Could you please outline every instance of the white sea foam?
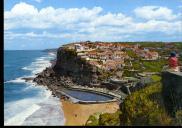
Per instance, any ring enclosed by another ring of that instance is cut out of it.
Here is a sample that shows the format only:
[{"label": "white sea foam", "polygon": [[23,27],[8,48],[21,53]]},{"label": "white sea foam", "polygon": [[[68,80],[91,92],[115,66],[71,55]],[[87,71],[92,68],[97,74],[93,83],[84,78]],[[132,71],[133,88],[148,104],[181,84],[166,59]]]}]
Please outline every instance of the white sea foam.
[{"label": "white sea foam", "polygon": [[8,102],[4,104],[4,113],[5,117],[4,119],[6,123],[8,121],[6,120],[10,120],[9,119],[14,117],[25,110],[30,107],[30,109],[32,105],[38,102],[40,102],[41,97],[31,97],[33,98],[28,98],[15,101]]},{"label": "white sea foam", "polygon": [[[5,103],[4,106],[5,119],[4,124],[7,125],[64,125],[64,114],[60,106],[60,101],[58,98],[52,97],[51,93],[52,92],[48,90],[47,91],[45,86],[33,86],[34,83],[30,80],[28,84],[24,79],[21,79],[24,77],[20,77],[13,80],[7,81],[4,83],[25,83],[30,85],[22,90],[22,91],[26,91],[30,90],[34,88],[40,89],[40,92],[35,96],[31,98],[27,98],[16,101],[10,102]],[[50,61],[49,60],[54,58],[56,56],[52,54],[49,54],[49,56],[45,56],[37,58],[36,58],[34,62],[27,66],[22,68],[23,70],[27,70],[31,71],[31,76],[25,76],[28,77],[35,77],[37,73],[39,73],[45,69],[46,67],[50,67],[51,65]]]},{"label": "white sea foam", "polygon": [[34,73],[33,75],[27,76],[19,77],[13,80],[6,81],[3,83],[22,83],[29,84],[33,84],[33,81],[31,80],[26,82],[25,79],[22,78],[31,77],[31,78],[35,77]]},{"label": "white sea foam", "polygon": [[4,125],[21,125],[28,116],[29,116],[37,110],[40,109],[40,106],[39,106],[35,104],[33,104],[33,105],[20,113],[13,117],[4,122]]},{"label": "white sea foam", "polygon": [[41,61],[45,59],[42,58],[37,58],[36,61]]},{"label": "white sea foam", "polygon": [[6,81],[3,83],[25,83],[25,80],[21,78],[23,78],[24,77],[21,77],[17,78],[13,80]]},{"label": "white sea foam", "polygon": [[4,124],[7,125],[64,125],[65,120],[64,118],[64,114],[60,106],[61,106],[59,99],[51,96],[51,92],[45,90],[40,92],[39,95],[33,98],[28,98],[16,101],[10,102],[5,104],[5,119]]},{"label": "white sea foam", "polygon": [[[64,113],[62,109],[61,108],[61,104],[59,98],[54,98],[56,97],[49,96],[45,101],[37,104],[38,105],[42,107],[37,111],[35,112],[27,118],[26,119],[22,125],[64,125],[65,121],[64,117]],[[50,114],[47,114],[48,113]]]},{"label": "white sea foam", "polygon": [[[35,77],[35,74],[42,72],[46,67],[50,67],[51,65],[50,60],[49,62],[50,58],[49,57],[51,56],[46,56],[48,57],[42,57],[36,58],[34,62],[33,62],[28,66],[22,68],[22,70],[26,70],[31,71],[31,76],[32,78],[32,76]],[[20,77],[13,80],[10,80],[3,83],[25,83],[25,80],[21,78],[28,77],[30,77],[30,76],[22,76],[24,77]]]},{"label": "white sea foam", "polygon": [[49,55],[54,56],[56,56],[56,54],[51,52],[50,51]]},{"label": "white sea foam", "polygon": [[31,63],[31,65],[21,68],[24,70],[28,70],[31,71],[32,74],[36,74],[41,72],[42,71],[47,67],[50,67],[51,65],[50,61],[45,59],[48,59],[45,57],[41,57],[37,59],[36,60],[36,61]]}]

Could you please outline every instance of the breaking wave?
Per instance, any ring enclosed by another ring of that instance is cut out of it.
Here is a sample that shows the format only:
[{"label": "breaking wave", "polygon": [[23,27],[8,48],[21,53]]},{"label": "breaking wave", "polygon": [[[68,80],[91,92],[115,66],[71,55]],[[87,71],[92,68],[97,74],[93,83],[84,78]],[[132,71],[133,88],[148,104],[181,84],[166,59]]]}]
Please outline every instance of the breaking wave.
[{"label": "breaking wave", "polygon": [[[61,104],[59,98],[54,97],[51,95],[51,91],[47,90],[47,88],[43,86],[33,86],[36,84],[32,82],[33,81],[27,82],[23,79],[21,78],[26,77],[35,77],[37,73],[39,73],[45,69],[46,67],[50,67],[51,65],[50,60],[55,58],[55,54],[48,54],[48,56],[44,56],[34,59],[36,60],[29,65],[25,67],[22,67],[22,70],[26,70],[30,71],[30,76],[25,76],[19,77],[13,80],[6,81],[3,83],[23,83],[27,86],[26,87],[22,89],[20,93],[29,93],[33,90],[38,90],[38,94],[35,95],[28,98],[23,98],[18,100],[7,102],[4,105],[4,125],[64,125],[65,120],[63,112],[61,108]],[[49,111],[53,109],[55,111]],[[10,86],[14,86],[13,84]],[[50,112],[49,113],[49,114],[46,113]]]}]

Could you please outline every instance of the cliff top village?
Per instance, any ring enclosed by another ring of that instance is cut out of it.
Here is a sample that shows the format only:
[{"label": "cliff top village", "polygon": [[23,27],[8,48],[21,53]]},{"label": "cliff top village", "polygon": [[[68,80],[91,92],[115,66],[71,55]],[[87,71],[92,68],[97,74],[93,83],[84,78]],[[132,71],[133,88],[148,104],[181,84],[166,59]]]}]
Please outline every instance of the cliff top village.
[{"label": "cliff top village", "polygon": [[85,60],[92,65],[93,65],[101,69],[108,70],[110,70],[122,67],[123,66],[125,66],[125,60],[131,60],[134,58],[132,58],[128,55],[127,51],[131,51],[135,53],[136,55],[144,60],[156,60],[160,57],[159,56],[158,52],[149,50],[150,49],[142,48],[141,48],[139,44],[135,44],[115,43],[109,43],[97,42],[93,43],[88,41],[86,42],[81,42],[70,44],[66,47],[69,49],[75,50],[75,51],[77,54],[77,56]]}]

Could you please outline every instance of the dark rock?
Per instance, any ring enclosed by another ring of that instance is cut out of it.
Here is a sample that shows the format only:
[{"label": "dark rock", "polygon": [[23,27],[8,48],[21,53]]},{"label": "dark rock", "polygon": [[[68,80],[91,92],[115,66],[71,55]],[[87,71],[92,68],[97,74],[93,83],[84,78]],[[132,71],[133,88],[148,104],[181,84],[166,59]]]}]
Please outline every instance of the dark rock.
[{"label": "dark rock", "polygon": [[167,111],[173,116],[175,116],[176,111],[178,110],[182,110],[182,74],[181,72],[177,73],[174,73],[166,71],[167,72],[162,72],[162,83],[163,87],[162,88],[162,93],[164,101],[165,106]]},{"label": "dark rock", "polygon": [[25,78],[21,78],[26,81],[26,82],[34,80],[34,78],[32,77],[29,77]]}]

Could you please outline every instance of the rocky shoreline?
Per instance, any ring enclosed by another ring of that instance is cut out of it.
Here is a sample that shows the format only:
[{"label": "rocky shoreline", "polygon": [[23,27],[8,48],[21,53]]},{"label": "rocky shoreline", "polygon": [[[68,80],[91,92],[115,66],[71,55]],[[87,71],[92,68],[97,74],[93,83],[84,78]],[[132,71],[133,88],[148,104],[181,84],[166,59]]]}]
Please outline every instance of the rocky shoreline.
[{"label": "rocky shoreline", "polygon": [[40,85],[47,86],[49,90],[51,90],[53,95],[55,96],[56,94],[55,90],[60,89],[64,87],[69,83],[68,80],[64,79],[64,77],[61,77],[56,74],[50,66],[49,68],[47,68],[40,73],[38,73],[36,77],[33,80],[33,82],[37,83],[37,85]]},{"label": "rocky shoreline", "polygon": [[[101,87],[97,87],[91,86],[93,87],[87,86],[82,86],[77,84],[73,82],[71,77],[67,77],[63,76],[60,75],[55,72],[54,72],[53,68],[49,67],[50,68],[47,68],[40,73],[37,74],[37,77],[33,78],[33,82],[37,83],[37,85],[41,85],[49,87],[47,88],[52,91],[52,95],[58,97],[60,97],[61,96],[56,93],[65,89],[83,90],[87,90],[87,91],[99,93],[111,95],[117,99],[119,100],[121,99],[125,99],[122,97],[126,97],[126,95],[120,93],[120,91],[118,92],[115,91],[117,90],[109,90],[105,88]],[[32,80],[32,78],[25,78],[25,80]]]},{"label": "rocky shoreline", "polygon": [[[99,94],[102,94],[109,95],[122,102],[126,97],[128,94],[129,87],[125,85],[125,86],[120,87],[121,85],[114,83],[112,83],[111,79],[109,82],[108,79],[110,74],[111,76],[110,72],[106,72],[105,70],[99,70],[96,66],[92,65],[91,65],[86,61],[80,58],[75,51],[65,46],[64,46],[57,49],[56,58],[56,59],[50,61],[51,65],[52,66],[48,67],[40,73],[36,74],[36,77],[32,79],[34,80],[32,81],[36,83],[39,85],[47,86],[50,91],[51,89],[53,96],[60,97],[60,93],[65,89],[71,89],[87,91],[91,92],[95,92]],[[117,72],[111,75],[116,78]],[[25,78],[27,82],[33,78]],[[133,90],[139,86],[134,86],[135,88]],[[136,84],[139,85],[141,84]]]},{"label": "rocky shoreline", "polygon": [[104,78],[105,76],[105,72],[103,71],[98,70],[95,66],[89,64],[80,58],[75,53],[75,51],[67,49],[67,47],[61,47],[57,49],[57,56],[55,60],[50,61],[51,65],[52,66],[48,67],[40,73],[36,74],[36,78],[24,78],[25,81],[34,80],[32,81],[36,83],[39,85],[47,86],[47,88],[51,91],[52,91],[53,96],[61,97],[57,93],[57,91],[61,91],[65,89],[71,89],[82,90],[99,93],[102,94],[110,95],[117,99],[121,100],[125,98],[126,94],[122,93],[121,91],[114,88],[114,86],[109,86],[103,83],[106,78]]}]

